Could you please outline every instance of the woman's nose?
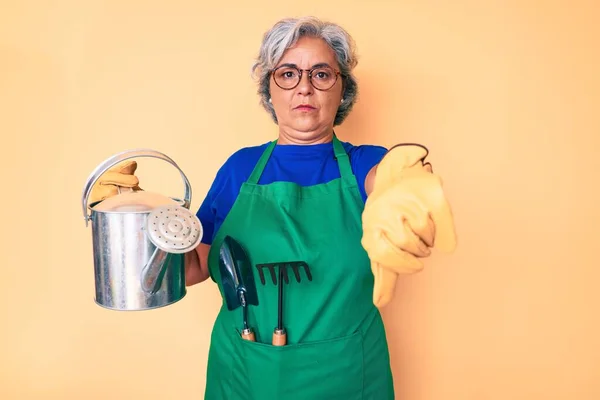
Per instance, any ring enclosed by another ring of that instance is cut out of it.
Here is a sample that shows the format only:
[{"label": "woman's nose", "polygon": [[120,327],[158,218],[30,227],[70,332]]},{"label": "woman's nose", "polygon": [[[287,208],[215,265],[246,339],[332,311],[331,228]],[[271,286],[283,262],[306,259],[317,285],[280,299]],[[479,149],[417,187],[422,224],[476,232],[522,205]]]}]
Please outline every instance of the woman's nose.
[{"label": "woman's nose", "polygon": [[308,94],[310,93],[314,90],[310,81],[309,74],[305,72],[301,75],[301,77],[300,81],[297,87],[298,92],[302,94]]}]

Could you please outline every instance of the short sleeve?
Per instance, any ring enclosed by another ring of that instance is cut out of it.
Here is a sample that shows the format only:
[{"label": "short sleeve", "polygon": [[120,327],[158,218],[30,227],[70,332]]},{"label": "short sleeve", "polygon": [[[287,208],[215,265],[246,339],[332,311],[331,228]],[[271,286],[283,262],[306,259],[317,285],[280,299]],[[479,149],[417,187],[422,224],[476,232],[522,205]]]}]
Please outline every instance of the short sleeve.
[{"label": "short sleeve", "polygon": [[203,229],[203,235],[200,243],[211,244],[215,223],[215,216],[212,210],[212,205],[214,197],[212,191],[214,184],[213,182],[213,187],[208,191],[207,195],[204,199],[197,212],[196,211],[196,215],[200,221]]},{"label": "short sleeve", "polygon": [[366,201],[367,196],[365,188],[365,182],[367,174],[373,167],[379,163],[388,151],[385,147],[373,145],[361,145],[350,148],[349,153],[352,169],[356,177],[363,200]]},{"label": "short sleeve", "polygon": [[199,208],[196,214],[203,226],[203,235],[201,242],[211,246],[213,238],[230,211],[238,195],[241,186],[248,178],[263,150],[266,144],[261,146],[243,148],[233,153],[220,168],[216,174],[215,178],[205,198]]},{"label": "short sleeve", "polygon": [[211,244],[215,223],[215,217],[211,209],[213,199],[210,190],[207,195],[197,211],[196,215],[200,221],[203,229],[203,235],[200,243]]},{"label": "short sleeve", "polygon": [[215,202],[225,185],[225,175],[224,170],[226,165],[225,163],[218,171],[212,184],[207,193],[196,214],[202,225],[203,231],[203,236],[200,243],[211,245],[216,223],[216,215]]}]

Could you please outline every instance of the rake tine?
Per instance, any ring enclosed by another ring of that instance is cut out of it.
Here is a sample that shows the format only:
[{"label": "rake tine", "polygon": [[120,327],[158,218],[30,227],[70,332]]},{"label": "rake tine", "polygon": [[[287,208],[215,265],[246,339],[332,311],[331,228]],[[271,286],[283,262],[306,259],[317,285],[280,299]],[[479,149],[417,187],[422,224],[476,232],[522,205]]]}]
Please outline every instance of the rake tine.
[{"label": "rake tine", "polygon": [[283,276],[283,279],[285,283],[285,284],[289,284],[288,269],[288,264],[284,264],[282,266],[280,263],[280,269],[279,267],[280,274],[284,275]]},{"label": "rake tine", "polygon": [[257,267],[259,275],[260,280],[262,285],[264,285],[266,284],[264,274],[262,265],[258,265],[255,267]]},{"label": "rake tine", "polygon": [[266,282],[264,274],[264,268],[267,268],[269,271],[274,285],[277,285],[277,276],[275,270],[276,265],[277,267],[277,263],[273,263],[269,264],[257,264],[256,266],[259,272],[259,276],[261,280],[261,283],[265,286]]},{"label": "rake tine", "polygon": [[312,281],[312,276],[309,267],[307,263],[302,261],[299,266],[303,266],[305,270],[305,272],[309,281]]},{"label": "rake tine", "polygon": [[295,279],[299,284],[301,280],[300,268],[303,267],[308,280],[312,282],[312,275],[309,267],[307,263],[303,261],[295,261],[297,262],[281,263],[277,263],[257,264],[256,266],[258,270],[260,279],[262,284],[266,285],[266,280],[264,272],[265,268],[269,270],[273,284],[277,286],[277,273],[276,268],[278,268],[282,277],[286,284],[290,284],[290,278],[288,272],[288,267],[292,269]]},{"label": "rake tine", "polygon": [[309,281],[312,281],[312,276],[310,272],[310,270],[307,263],[303,261],[298,261],[287,264],[291,267],[297,282],[300,283],[301,281],[300,267],[304,267],[305,272],[307,277]]},{"label": "rake tine", "polygon": [[273,284],[276,285],[277,285],[277,273],[274,269],[278,266],[275,264],[269,264],[268,267],[271,274]]},{"label": "rake tine", "polygon": [[300,282],[301,280],[298,268],[299,264],[300,263],[291,263],[290,266],[291,266],[297,282]]}]

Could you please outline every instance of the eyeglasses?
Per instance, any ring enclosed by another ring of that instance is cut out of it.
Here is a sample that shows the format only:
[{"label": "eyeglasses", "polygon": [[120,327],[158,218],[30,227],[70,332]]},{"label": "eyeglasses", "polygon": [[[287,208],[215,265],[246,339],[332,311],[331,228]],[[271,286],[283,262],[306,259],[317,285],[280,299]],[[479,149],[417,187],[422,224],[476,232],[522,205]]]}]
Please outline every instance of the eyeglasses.
[{"label": "eyeglasses", "polygon": [[298,86],[302,78],[303,71],[308,73],[309,81],[314,88],[322,91],[330,89],[337,81],[340,72],[328,66],[316,66],[309,70],[305,69],[300,69],[294,66],[288,65],[283,65],[271,71],[276,85],[285,90],[291,90]]}]

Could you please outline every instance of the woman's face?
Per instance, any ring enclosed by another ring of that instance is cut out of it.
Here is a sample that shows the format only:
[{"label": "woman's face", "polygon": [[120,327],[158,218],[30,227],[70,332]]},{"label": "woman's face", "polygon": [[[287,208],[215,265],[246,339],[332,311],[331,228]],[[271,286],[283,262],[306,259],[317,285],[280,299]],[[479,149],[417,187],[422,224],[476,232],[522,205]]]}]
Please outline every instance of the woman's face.
[{"label": "woman's face", "polygon": [[300,69],[309,70],[317,66],[329,66],[333,72],[334,76],[328,77],[324,70],[315,70],[312,80],[317,86],[324,87],[328,79],[334,79],[339,69],[333,50],[321,39],[309,37],[303,37],[292,47],[287,50],[276,67],[282,67],[272,74],[270,84],[271,99],[278,121],[280,133],[279,143],[289,143],[308,144],[325,142],[329,140],[333,132],[333,124],[342,96],[342,79],[338,76],[332,87],[325,90],[318,90],[310,83],[308,71],[302,71],[300,82],[293,89],[285,90],[278,86],[275,80],[286,87],[292,86],[297,72],[288,67],[296,67]]}]

